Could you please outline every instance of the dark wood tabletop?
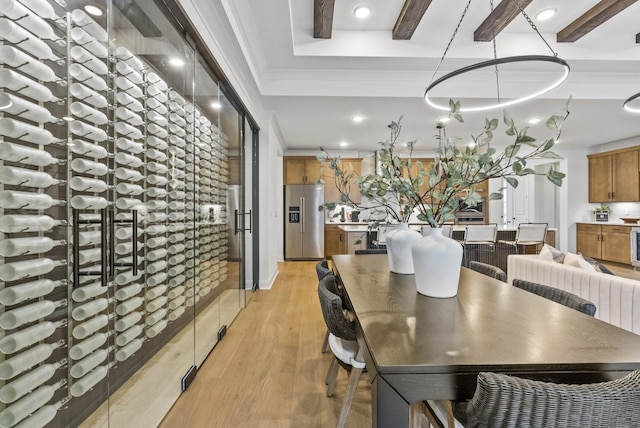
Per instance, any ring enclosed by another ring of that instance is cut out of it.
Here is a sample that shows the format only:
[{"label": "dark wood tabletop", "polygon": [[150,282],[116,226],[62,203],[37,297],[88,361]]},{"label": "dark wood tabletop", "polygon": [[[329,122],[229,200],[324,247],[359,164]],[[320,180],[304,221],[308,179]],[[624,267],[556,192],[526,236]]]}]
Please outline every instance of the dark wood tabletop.
[{"label": "dark wood tabletop", "polygon": [[390,273],[386,255],[338,255],[333,257],[334,266],[343,284],[358,321],[359,342],[364,348],[365,360],[372,377],[380,376],[408,403],[426,399],[465,399],[473,394],[477,373],[481,371],[508,373],[534,379],[581,383],[618,378],[640,366],[640,336],[588,316],[569,308],[465,268],[461,272],[458,295],[448,299],[430,298],[417,293],[413,276]]}]

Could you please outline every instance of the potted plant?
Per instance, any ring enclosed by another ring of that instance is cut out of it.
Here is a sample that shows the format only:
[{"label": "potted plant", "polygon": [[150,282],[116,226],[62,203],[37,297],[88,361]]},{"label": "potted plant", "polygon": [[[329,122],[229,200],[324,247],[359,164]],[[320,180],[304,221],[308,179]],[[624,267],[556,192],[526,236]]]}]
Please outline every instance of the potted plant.
[{"label": "potted plant", "polygon": [[[378,174],[360,175],[352,170],[343,171],[340,167],[339,157],[331,157],[323,148],[318,159],[333,172],[336,186],[341,196],[339,201],[329,201],[319,208],[332,210],[339,204],[355,207],[361,211],[367,209],[385,212],[392,218],[400,222],[407,222],[414,210],[418,212],[417,218],[438,229],[444,222],[453,220],[461,200],[468,206],[475,206],[482,199],[476,188],[491,178],[503,178],[511,187],[517,187],[519,177],[537,173],[528,164],[530,160],[538,158],[560,158],[552,150],[560,135],[563,122],[569,114],[567,102],[563,111],[550,117],[545,125],[556,134],[540,143],[528,134],[528,127],[518,128],[507,111],[503,112],[504,133],[514,141],[500,151],[490,145],[500,122],[497,118],[486,119],[484,128],[473,140],[474,145],[459,145],[460,139],[456,137],[441,136],[432,164],[428,167],[419,162],[414,163],[412,158],[415,141],[406,142],[405,157],[396,148],[401,129],[400,120],[389,125],[391,132],[389,140],[380,144]],[[553,184],[560,186],[565,175],[551,166],[545,175]],[[459,102],[451,100],[449,117],[463,123]],[[349,198],[349,191],[353,185],[360,187],[363,202],[357,203]],[[491,193],[489,199],[502,199],[502,191]]]}]

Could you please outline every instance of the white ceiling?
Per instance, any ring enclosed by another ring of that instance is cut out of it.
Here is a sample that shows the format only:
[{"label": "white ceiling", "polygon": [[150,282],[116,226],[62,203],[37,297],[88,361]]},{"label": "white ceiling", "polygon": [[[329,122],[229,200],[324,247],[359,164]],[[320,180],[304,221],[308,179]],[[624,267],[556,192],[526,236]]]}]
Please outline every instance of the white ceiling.
[{"label": "white ceiling", "polygon": [[[434,145],[435,123],[444,114],[426,105],[423,96],[467,1],[434,0],[409,41],[392,40],[391,31],[405,0],[336,0],[331,39],[313,39],[313,0],[222,0],[267,109],[273,111],[287,151],[316,149],[321,146],[331,149],[341,149],[340,142],[348,142],[347,150],[373,151],[387,135],[386,124],[403,115],[403,137],[408,140],[419,139],[418,151]],[[565,127],[561,143],[563,148],[578,148],[640,137],[640,116],[622,110],[622,101],[640,91],[640,44],[635,43],[636,34],[640,32],[640,2],[635,3],[574,43],[557,43],[555,34],[596,4],[599,0],[534,0],[525,10],[530,16],[551,5],[559,10],[551,21],[536,24],[546,41],[573,69],[568,81],[542,98],[509,108],[510,114],[521,124],[530,117],[547,117],[560,109],[571,95],[570,117]],[[474,0],[436,77],[459,67],[493,58],[493,47],[491,42],[473,42],[473,32],[490,13],[489,0]],[[550,54],[549,50],[520,15],[496,38],[498,56]],[[468,104],[474,99],[495,97],[495,74],[491,72],[470,74],[444,95]],[[508,98],[510,89],[526,90],[548,71],[526,63],[526,68],[518,67],[501,73],[501,96]],[[448,132],[465,138],[481,131],[485,117],[501,117],[501,110],[485,113],[466,113],[464,124],[448,125]],[[373,15],[365,22],[356,19],[351,12],[358,4],[370,4]],[[535,125],[529,133],[534,136],[549,137],[543,125]],[[366,119],[358,125],[349,119],[357,113]]]}]

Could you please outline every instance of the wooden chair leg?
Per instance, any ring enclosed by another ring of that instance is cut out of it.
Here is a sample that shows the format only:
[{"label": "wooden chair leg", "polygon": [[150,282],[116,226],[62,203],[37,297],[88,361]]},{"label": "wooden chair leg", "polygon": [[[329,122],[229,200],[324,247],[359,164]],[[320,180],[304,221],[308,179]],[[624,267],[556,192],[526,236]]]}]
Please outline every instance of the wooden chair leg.
[{"label": "wooden chair leg", "polygon": [[337,378],[338,373],[340,366],[335,357],[334,358],[327,374],[327,386],[328,384],[327,392],[327,396],[329,397],[333,396],[335,386]]},{"label": "wooden chair leg", "polygon": [[329,335],[329,330],[327,330],[325,335],[321,350],[322,353],[326,353],[329,349],[329,345],[328,341]]},{"label": "wooden chair leg", "polygon": [[363,371],[364,370],[360,368],[352,367],[351,373],[349,379],[348,389],[343,401],[342,407],[337,426],[337,428],[343,428],[346,422],[348,415],[357,387],[360,377]]}]

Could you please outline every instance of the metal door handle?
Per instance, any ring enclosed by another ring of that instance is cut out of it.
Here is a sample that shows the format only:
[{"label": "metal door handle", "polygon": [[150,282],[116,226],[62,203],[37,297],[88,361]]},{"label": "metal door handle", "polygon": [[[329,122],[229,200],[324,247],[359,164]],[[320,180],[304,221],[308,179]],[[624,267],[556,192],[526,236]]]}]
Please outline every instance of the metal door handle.
[{"label": "metal door handle", "polygon": [[[137,217],[137,210],[131,210],[132,216],[131,220],[115,220],[114,210],[111,208],[110,213],[112,220],[110,223],[110,238],[109,249],[110,247],[109,256],[110,254],[109,260],[110,270],[115,273],[115,267],[132,267],[132,274],[135,276],[138,272],[138,258],[137,254],[138,250],[137,234],[138,230]],[[122,224],[131,223],[132,231],[132,259],[131,263],[115,263],[115,223]]]},{"label": "metal door handle", "polygon": [[[80,276],[101,276],[101,286],[106,287],[108,284],[106,261],[106,256],[107,238],[106,234],[107,226],[107,220],[106,209],[100,209],[100,220],[92,219],[80,220],[80,210],[76,209],[72,209],[73,229],[72,228],[73,237],[73,270],[72,274],[74,287],[78,287],[80,283]],[[79,262],[80,248],[79,241],[81,224],[87,225],[94,224],[100,224],[101,228],[101,240],[100,257],[101,265],[100,270],[89,270],[81,271]]]},{"label": "metal door handle", "polygon": [[301,202],[301,232],[304,233],[305,231],[305,225],[304,227],[305,221],[306,212],[305,203],[305,197],[302,197],[300,198]]},{"label": "metal door handle", "polygon": [[[235,210],[234,215],[234,235],[236,235],[241,231],[248,231],[250,234],[252,231],[252,209],[251,211],[250,209],[248,213],[241,213],[237,210]],[[243,227],[241,228],[238,227],[239,221],[238,221],[241,216],[243,217],[245,216],[249,216],[249,225],[248,229],[244,227],[247,221],[243,219]]]}]

